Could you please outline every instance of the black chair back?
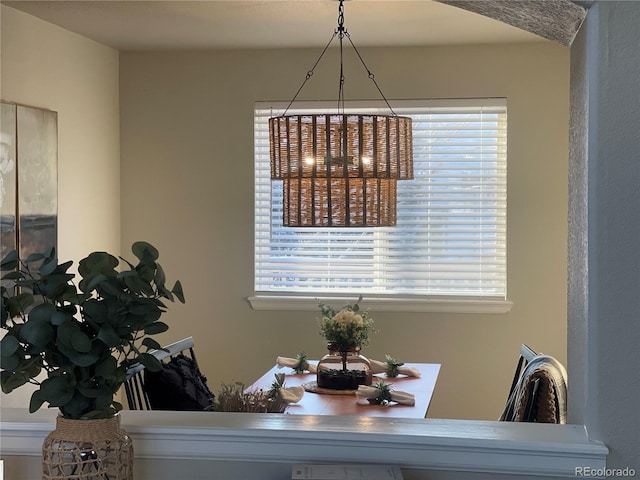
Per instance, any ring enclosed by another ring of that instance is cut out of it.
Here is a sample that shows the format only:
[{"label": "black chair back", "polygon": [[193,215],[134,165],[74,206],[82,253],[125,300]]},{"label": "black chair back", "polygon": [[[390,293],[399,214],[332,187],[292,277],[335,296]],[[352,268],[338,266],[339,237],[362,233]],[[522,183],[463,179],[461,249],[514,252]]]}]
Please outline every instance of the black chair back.
[{"label": "black chair back", "polygon": [[[127,379],[124,384],[129,409],[134,410],[152,410],[151,406],[145,385],[144,372],[144,365],[138,364],[131,367],[127,373]],[[187,354],[197,365],[194,349],[194,342],[193,337],[188,337],[166,346],[161,350],[157,350],[149,352],[160,361],[172,358],[180,354]]]}]

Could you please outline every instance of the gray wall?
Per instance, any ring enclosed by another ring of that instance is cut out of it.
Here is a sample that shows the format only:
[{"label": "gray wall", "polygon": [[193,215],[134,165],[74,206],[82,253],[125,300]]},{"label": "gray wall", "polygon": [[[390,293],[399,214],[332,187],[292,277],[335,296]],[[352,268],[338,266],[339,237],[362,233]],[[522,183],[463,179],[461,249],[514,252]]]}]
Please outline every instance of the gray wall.
[{"label": "gray wall", "polygon": [[640,474],[640,417],[637,412],[640,401],[640,245],[640,94],[637,86],[640,75],[640,2],[598,2],[590,9],[586,22],[572,48],[572,85],[570,178],[569,245],[568,364],[570,373],[569,400],[570,422],[587,424],[592,438],[603,441],[610,449],[608,463],[611,468],[633,467]]}]

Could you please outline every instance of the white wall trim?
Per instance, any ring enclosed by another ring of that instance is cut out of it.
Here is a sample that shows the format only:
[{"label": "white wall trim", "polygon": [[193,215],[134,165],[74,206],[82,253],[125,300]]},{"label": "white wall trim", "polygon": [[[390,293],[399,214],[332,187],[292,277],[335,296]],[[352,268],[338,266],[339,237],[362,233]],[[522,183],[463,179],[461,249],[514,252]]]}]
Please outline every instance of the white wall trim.
[{"label": "white wall trim", "polygon": [[[608,450],[602,443],[589,440],[585,427],[578,425],[523,424],[500,422],[427,419],[421,420],[362,417],[300,416],[272,414],[231,414],[208,412],[153,412],[123,411],[121,424],[133,437],[136,458],[229,461],[247,460],[276,463],[383,463],[407,468],[532,475],[558,477],[575,477],[575,467],[605,468]],[[30,415],[21,409],[3,409],[0,424],[1,455],[40,456],[43,439],[54,427],[56,411],[45,411]]]},{"label": "white wall trim", "polygon": [[[379,297],[367,297],[361,303],[361,308],[374,310],[378,312],[404,312],[447,313],[480,314],[507,314],[511,309],[513,304],[510,300],[473,298],[415,298],[401,297],[397,298]],[[262,295],[258,294],[247,299],[254,310],[305,311],[318,311],[318,297],[278,295]],[[350,297],[321,297],[324,303],[335,305],[345,304],[353,301],[358,295]]]}]

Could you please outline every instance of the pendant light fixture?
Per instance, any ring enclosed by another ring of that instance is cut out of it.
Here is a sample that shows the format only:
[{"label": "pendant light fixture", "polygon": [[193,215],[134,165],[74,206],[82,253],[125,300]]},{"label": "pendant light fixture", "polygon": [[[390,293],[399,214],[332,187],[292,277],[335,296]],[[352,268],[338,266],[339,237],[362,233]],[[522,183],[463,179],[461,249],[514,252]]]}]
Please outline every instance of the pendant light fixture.
[{"label": "pendant light fixture", "polygon": [[[291,227],[343,227],[396,226],[396,208],[397,180],[413,179],[412,120],[408,117],[398,116],[393,110],[351,39],[344,25],[344,0],[339,0],[338,26],[333,35],[282,115],[269,119],[271,180],[283,180],[283,225]],[[340,70],[337,113],[329,114],[286,115],[288,111],[336,36],[339,40]],[[344,98],[343,41],[346,37],[390,111],[390,115],[345,113]]]}]

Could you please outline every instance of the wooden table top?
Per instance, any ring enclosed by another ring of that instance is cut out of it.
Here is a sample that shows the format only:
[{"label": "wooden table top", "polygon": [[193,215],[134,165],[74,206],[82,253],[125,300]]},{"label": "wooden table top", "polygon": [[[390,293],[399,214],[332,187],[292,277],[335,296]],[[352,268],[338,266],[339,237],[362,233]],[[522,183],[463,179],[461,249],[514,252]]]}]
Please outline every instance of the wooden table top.
[{"label": "wooden table top", "polygon": [[[391,385],[391,389],[410,393],[415,396],[415,406],[397,404],[383,405],[362,405],[357,402],[355,394],[335,394],[315,393],[306,391],[301,401],[296,404],[290,404],[285,413],[300,415],[349,415],[379,417],[412,418],[422,418],[426,416],[441,364],[405,363],[405,366],[415,368],[421,373],[421,377],[410,377],[402,375],[391,379],[384,374],[373,375],[373,386],[380,380]],[[246,389],[248,390],[260,389],[268,390],[273,382],[277,373],[285,373],[285,387],[301,386],[306,383],[315,382],[316,374],[296,374],[291,368],[274,366]]]}]

